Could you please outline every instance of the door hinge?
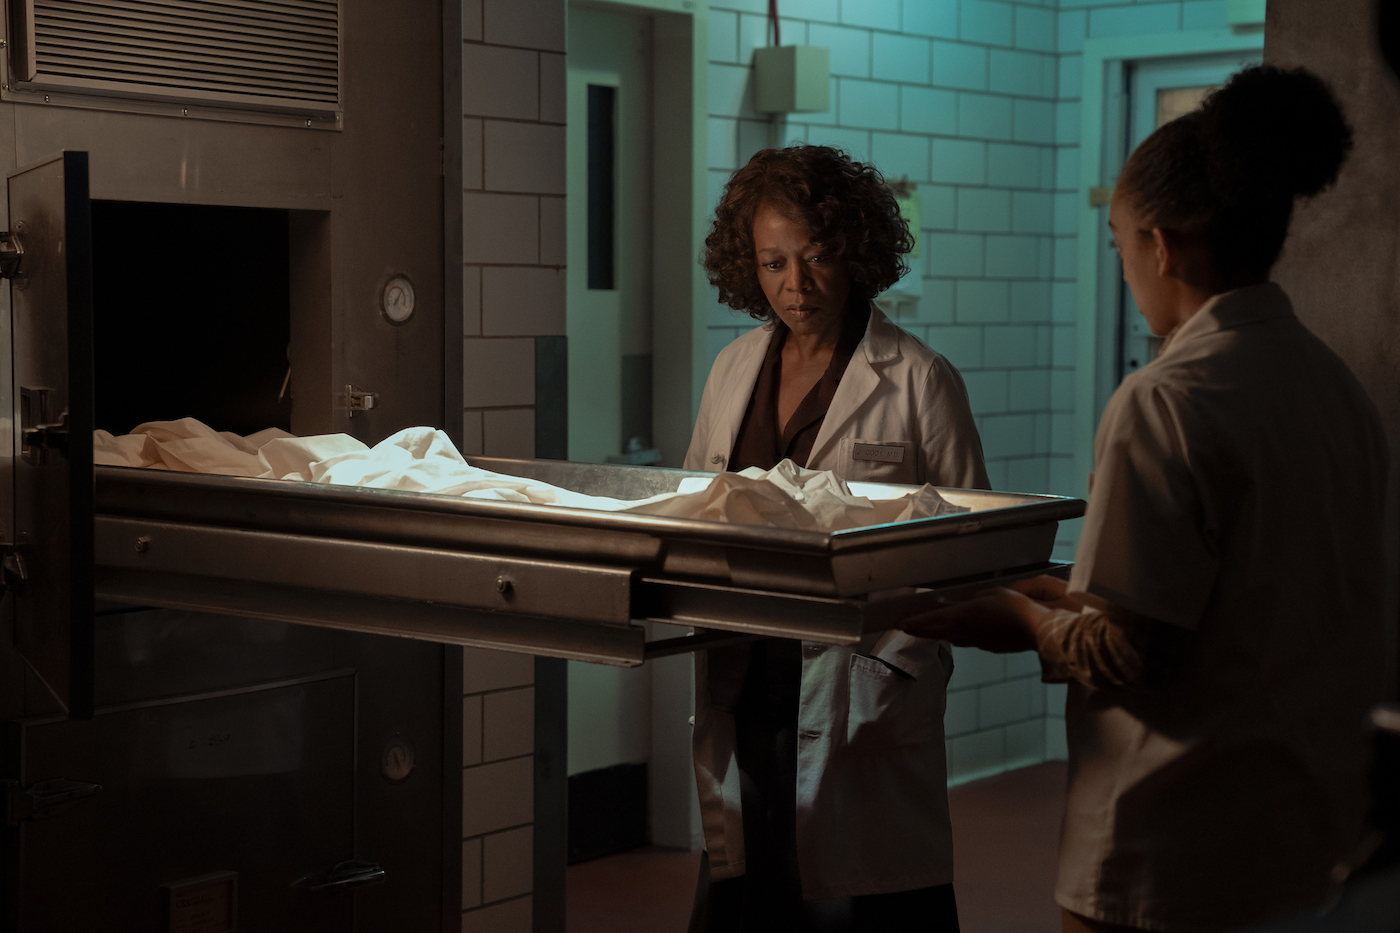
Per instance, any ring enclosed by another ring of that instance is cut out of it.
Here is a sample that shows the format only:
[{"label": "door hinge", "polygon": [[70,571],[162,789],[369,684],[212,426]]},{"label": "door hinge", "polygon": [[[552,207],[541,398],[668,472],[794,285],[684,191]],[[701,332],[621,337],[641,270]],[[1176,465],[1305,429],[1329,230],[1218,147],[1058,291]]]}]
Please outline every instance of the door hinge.
[{"label": "door hinge", "polygon": [[45,819],[58,813],[101,790],[101,785],[63,779],[53,779],[34,783],[24,789],[17,780],[5,780],[7,801],[6,810],[6,826],[16,827],[21,821]]}]

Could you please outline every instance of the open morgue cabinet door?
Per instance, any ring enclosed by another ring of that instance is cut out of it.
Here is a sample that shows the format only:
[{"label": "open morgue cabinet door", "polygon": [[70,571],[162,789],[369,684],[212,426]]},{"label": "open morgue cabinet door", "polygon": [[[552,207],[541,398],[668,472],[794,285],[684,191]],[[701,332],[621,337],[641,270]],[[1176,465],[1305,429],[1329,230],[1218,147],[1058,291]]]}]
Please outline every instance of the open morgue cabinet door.
[{"label": "open morgue cabinet door", "polygon": [[14,601],[16,649],[72,719],[91,718],[93,705],[93,386],[91,225],[87,152],[68,151],[8,176],[9,230],[0,246],[1,269],[10,280],[14,443],[8,457],[13,489],[12,528],[5,528],[5,581]]}]

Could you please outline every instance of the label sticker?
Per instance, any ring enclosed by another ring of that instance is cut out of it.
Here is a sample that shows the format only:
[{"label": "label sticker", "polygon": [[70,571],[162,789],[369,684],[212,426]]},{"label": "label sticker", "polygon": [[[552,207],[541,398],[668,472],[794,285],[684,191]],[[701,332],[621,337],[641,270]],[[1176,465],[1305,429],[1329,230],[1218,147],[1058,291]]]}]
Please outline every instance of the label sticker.
[{"label": "label sticker", "polygon": [[904,446],[890,445],[882,445],[855,443],[853,450],[853,459],[863,461],[872,461],[894,463],[903,463],[905,451]]}]

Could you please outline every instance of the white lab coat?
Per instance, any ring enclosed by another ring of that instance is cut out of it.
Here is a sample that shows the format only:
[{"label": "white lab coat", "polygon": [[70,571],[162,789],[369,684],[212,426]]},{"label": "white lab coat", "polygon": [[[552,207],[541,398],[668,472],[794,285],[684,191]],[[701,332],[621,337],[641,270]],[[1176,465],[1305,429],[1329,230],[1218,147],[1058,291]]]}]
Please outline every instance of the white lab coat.
[{"label": "white lab coat", "polygon": [[[856,646],[840,647],[804,642],[798,728],[797,849],[804,898],[811,900],[912,890],[952,882],[951,833],[946,794],[946,763],[942,720],[952,661],[946,643],[891,632],[869,636]],[[807,464],[851,480],[988,488],[980,443],[961,376],[949,362],[894,324],[873,304],[870,320],[833,397]],[[697,652],[694,758],[711,877],[721,881],[746,872],[733,714],[710,706],[708,656]],[[771,325],[743,334],[720,353],[708,378],[685,467],[721,471],[726,466],[774,331]],[[904,447],[902,463],[853,459],[855,443]]]}]

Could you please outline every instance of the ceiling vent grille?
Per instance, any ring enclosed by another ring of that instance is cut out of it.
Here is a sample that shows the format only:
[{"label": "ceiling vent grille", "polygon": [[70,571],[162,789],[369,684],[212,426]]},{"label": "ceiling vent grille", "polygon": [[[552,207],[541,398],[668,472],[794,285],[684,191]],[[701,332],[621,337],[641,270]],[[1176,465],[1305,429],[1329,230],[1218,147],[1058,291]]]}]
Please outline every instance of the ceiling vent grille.
[{"label": "ceiling vent grille", "polygon": [[10,0],[12,23],[11,63],[18,89],[200,104],[218,108],[278,110],[326,116],[340,111],[339,0]]}]

